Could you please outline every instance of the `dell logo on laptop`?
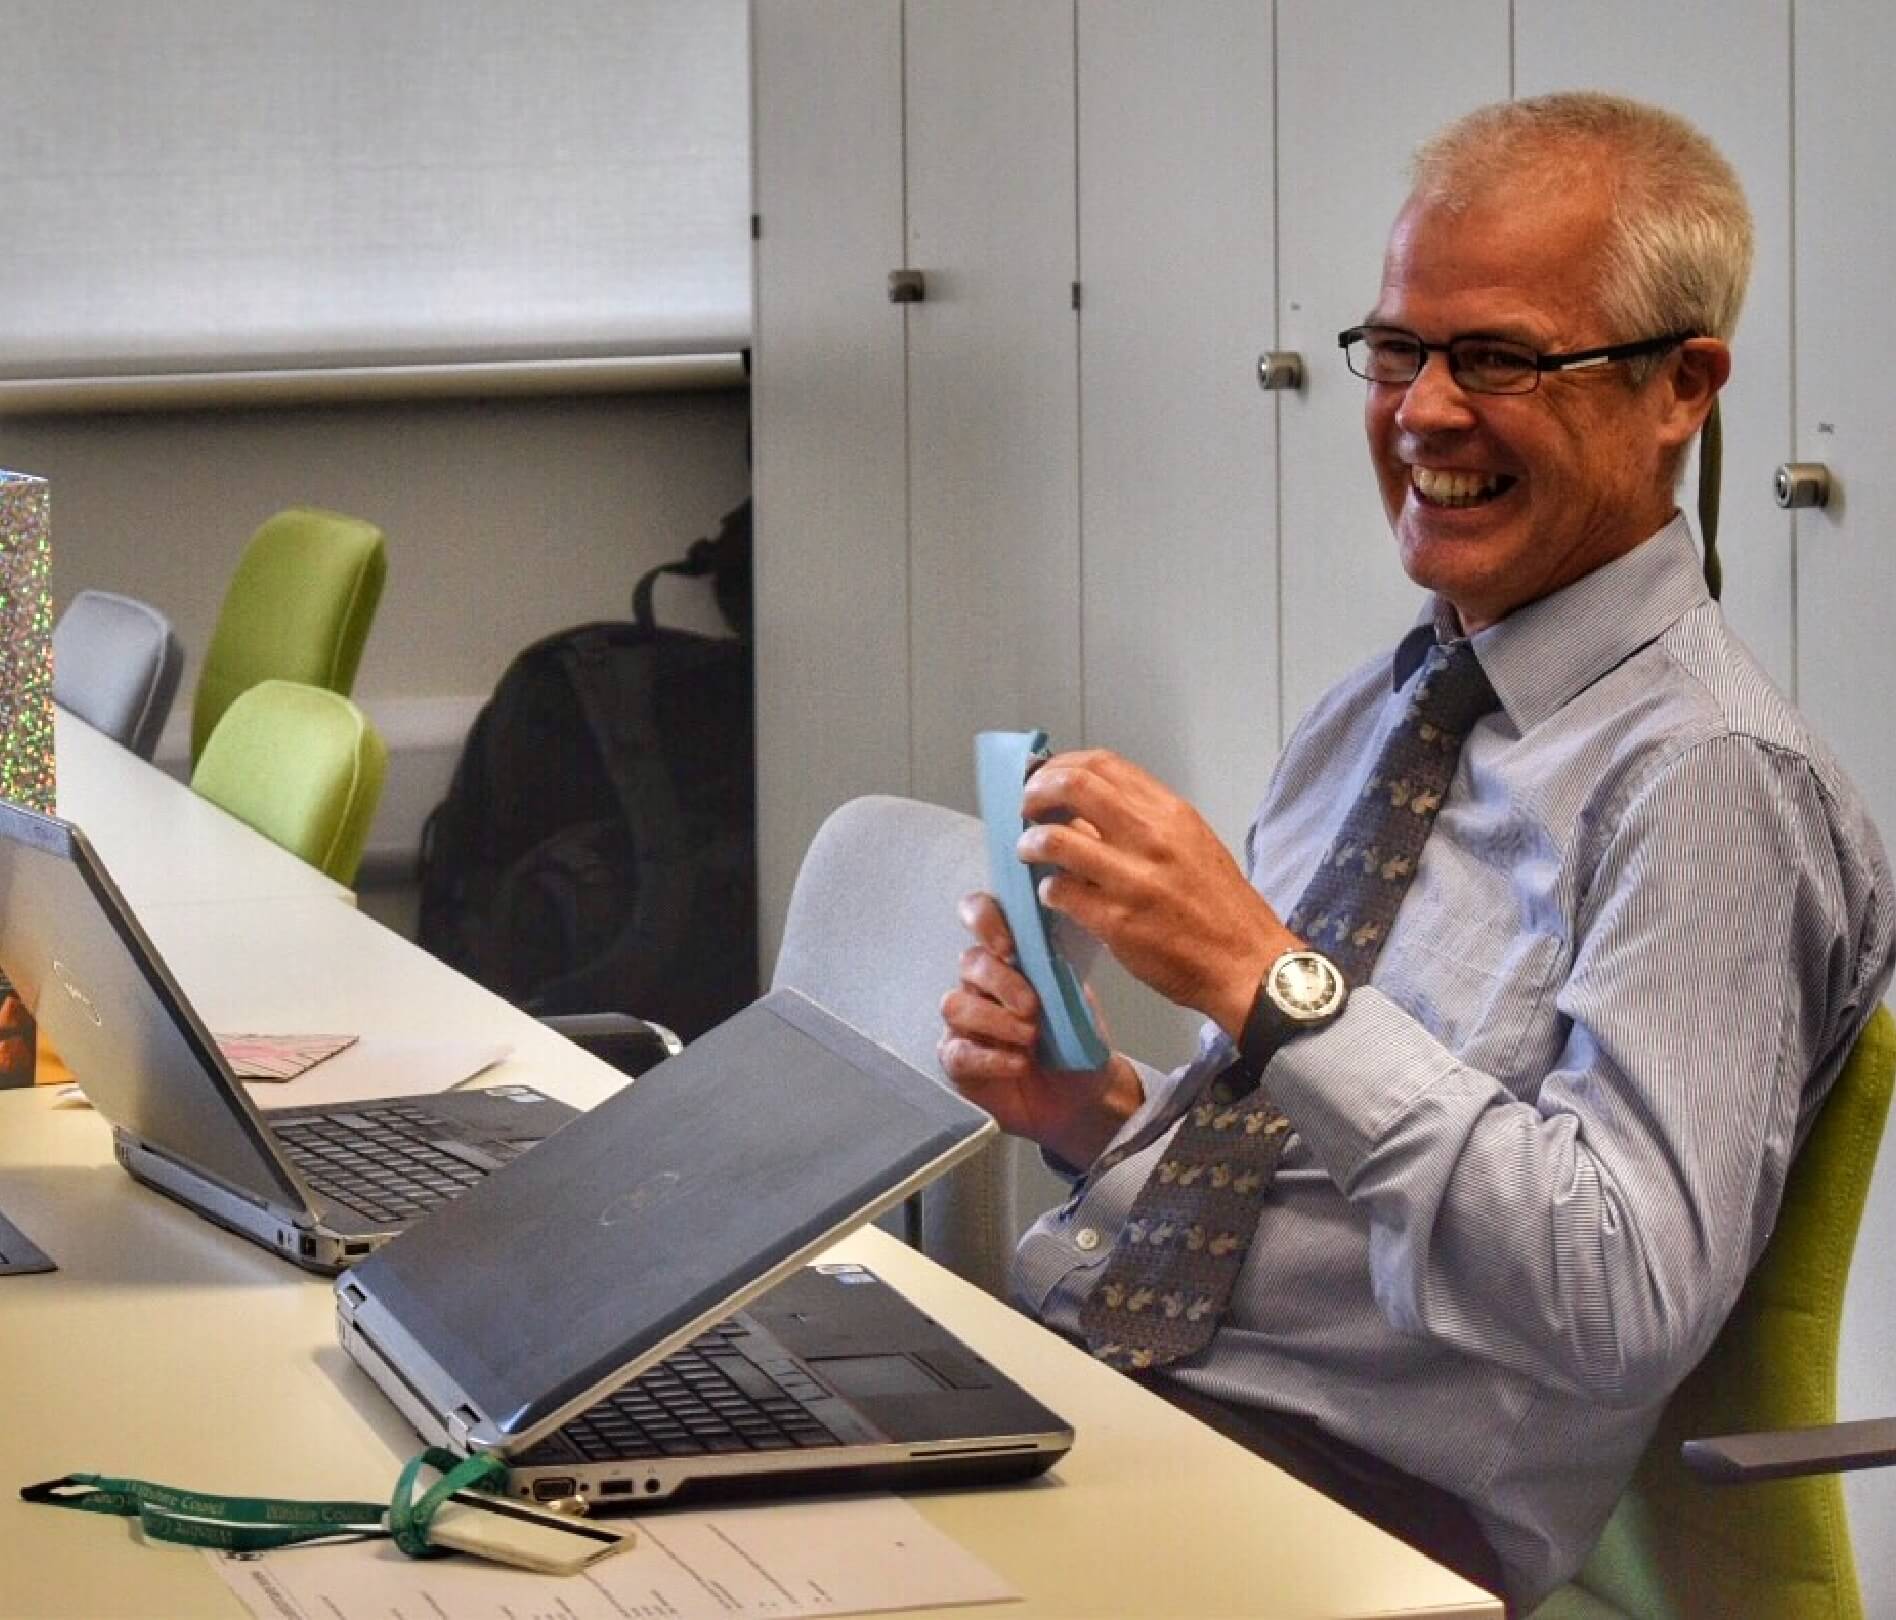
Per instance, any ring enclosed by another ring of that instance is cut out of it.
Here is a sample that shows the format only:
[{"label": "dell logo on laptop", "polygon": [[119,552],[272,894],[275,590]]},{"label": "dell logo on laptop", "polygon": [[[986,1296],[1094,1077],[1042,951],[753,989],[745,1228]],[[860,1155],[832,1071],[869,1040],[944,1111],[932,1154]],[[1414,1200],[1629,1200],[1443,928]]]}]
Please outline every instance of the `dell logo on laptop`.
[{"label": "dell logo on laptop", "polygon": [[52,965],[55,976],[70,999],[80,1007],[95,1026],[102,1027],[103,1020],[92,1000],[72,979],[63,962],[55,958]]},{"label": "dell logo on laptop", "polygon": [[679,1185],[681,1178],[678,1172],[667,1170],[658,1173],[606,1205],[597,1218],[601,1226],[613,1226],[650,1209],[670,1195]]}]

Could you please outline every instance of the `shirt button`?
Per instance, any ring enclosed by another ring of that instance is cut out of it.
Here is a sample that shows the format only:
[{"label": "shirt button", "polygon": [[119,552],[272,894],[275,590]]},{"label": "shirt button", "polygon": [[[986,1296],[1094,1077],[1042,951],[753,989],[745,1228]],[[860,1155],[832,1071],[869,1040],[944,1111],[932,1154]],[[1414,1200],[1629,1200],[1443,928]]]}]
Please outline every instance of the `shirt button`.
[{"label": "shirt button", "polygon": [[1092,1227],[1086,1227],[1079,1230],[1074,1236],[1074,1242],[1077,1248],[1084,1252],[1091,1252],[1097,1248],[1100,1242],[1100,1233]]}]

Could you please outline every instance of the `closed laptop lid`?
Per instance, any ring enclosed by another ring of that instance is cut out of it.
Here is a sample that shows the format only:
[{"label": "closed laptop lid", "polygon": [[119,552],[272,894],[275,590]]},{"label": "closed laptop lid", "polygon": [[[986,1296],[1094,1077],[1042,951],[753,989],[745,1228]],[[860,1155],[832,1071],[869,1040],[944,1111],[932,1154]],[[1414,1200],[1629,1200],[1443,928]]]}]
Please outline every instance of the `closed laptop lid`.
[{"label": "closed laptop lid", "polygon": [[816,1252],[975,1150],[996,1127],[985,1114],[794,991],[777,990],[716,1027],[526,1155],[390,1242],[338,1284],[345,1310],[396,1361],[407,1385],[472,1444],[518,1451],[793,1270]]},{"label": "closed laptop lid", "polygon": [[277,1208],[308,1209],[307,1197],[268,1142],[257,1113],[229,1071],[221,1053],[79,830],[61,820],[0,801],[0,963],[98,1112],[124,1133],[254,1200]]}]

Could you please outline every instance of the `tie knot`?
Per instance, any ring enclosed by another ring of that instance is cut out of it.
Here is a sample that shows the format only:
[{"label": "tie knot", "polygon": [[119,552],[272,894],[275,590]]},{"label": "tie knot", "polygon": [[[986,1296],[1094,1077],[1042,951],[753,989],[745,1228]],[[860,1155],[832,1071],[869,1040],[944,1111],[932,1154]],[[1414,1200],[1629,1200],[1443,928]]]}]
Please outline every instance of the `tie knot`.
[{"label": "tie knot", "polygon": [[1498,699],[1468,640],[1464,639],[1431,648],[1411,707],[1417,718],[1457,737],[1464,735],[1481,716],[1498,705]]}]

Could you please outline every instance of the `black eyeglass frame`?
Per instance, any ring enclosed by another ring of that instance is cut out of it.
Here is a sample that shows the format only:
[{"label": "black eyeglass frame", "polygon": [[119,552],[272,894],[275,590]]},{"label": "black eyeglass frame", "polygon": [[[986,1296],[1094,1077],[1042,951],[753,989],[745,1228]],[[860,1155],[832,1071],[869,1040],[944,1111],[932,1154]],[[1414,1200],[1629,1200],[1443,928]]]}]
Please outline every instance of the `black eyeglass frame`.
[{"label": "black eyeglass frame", "polygon": [[[1405,387],[1419,377],[1431,352],[1447,355],[1451,375],[1459,386],[1470,392],[1494,394],[1523,394],[1535,391],[1543,374],[1594,368],[1661,352],[1680,345],[1700,334],[1688,331],[1564,353],[1542,354],[1508,340],[1469,335],[1459,336],[1442,343],[1429,343],[1408,329],[1381,323],[1359,325],[1337,334],[1351,373],[1371,382]],[[1518,350],[1523,360],[1533,359],[1528,386],[1516,389],[1487,389],[1470,385],[1455,362],[1457,347],[1464,344],[1499,345]],[[1415,369],[1407,379],[1372,378],[1351,363],[1350,345],[1376,332],[1397,334],[1416,343],[1418,357]]]}]

